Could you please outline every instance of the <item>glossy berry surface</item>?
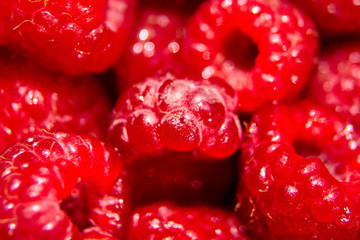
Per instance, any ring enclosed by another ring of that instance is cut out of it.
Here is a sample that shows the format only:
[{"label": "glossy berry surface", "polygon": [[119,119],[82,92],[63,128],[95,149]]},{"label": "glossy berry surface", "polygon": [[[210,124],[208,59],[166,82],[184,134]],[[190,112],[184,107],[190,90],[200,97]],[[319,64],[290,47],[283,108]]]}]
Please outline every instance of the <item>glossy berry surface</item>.
[{"label": "glossy berry surface", "polygon": [[149,76],[153,75],[159,71],[168,71],[176,69],[180,62],[180,55],[182,52],[182,43],[184,36],[184,24],[180,15],[178,12],[169,10],[155,10],[147,8],[140,12],[133,31],[130,36],[131,41],[127,45],[123,56],[115,68],[119,76],[119,86],[130,86],[135,83],[143,81]]},{"label": "glossy berry surface", "polygon": [[[293,99],[305,85],[313,64],[313,59],[317,50],[317,32],[311,20],[299,9],[284,1],[278,0],[254,1],[255,0],[243,1],[211,0],[204,3],[200,6],[188,24],[185,45],[186,50],[184,56],[185,61],[202,68],[202,77],[207,78],[213,76],[222,76],[237,92],[239,100],[239,109],[246,112],[252,112],[268,102],[276,100],[286,100]],[[249,54],[248,61],[241,59],[243,54]],[[255,49],[247,53],[249,47]],[[237,56],[239,56],[241,62],[237,63]]]},{"label": "glossy berry surface", "polygon": [[186,207],[177,205],[171,202],[159,202],[149,205],[143,206],[135,210],[132,214],[132,220],[129,227],[127,239],[129,240],[166,239],[183,240],[188,239],[205,240],[209,239],[220,240],[225,240],[229,239],[238,240],[244,240],[248,239],[244,233],[244,228],[239,221],[233,214],[221,209],[214,208],[203,205]]},{"label": "glossy berry surface", "polygon": [[110,101],[106,94],[105,90],[95,77],[90,77],[72,78],[45,72],[35,65],[27,61],[4,54],[0,54],[0,95],[1,99],[0,104],[0,151],[34,134],[39,133],[43,130],[50,131],[65,131],[77,133],[87,133],[102,138],[104,137],[105,125],[105,121],[104,116],[108,115],[111,109]]},{"label": "glossy berry surface", "polygon": [[360,5],[358,1],[348,0],[290,0],[299,5],[306,12],[311,16],[314,22],[319,30],[324,36],[324,40],[328,37],[343,37],[343,35],[360,35],[360,18],[359,14],[357,14],[360,10]]},{"label": "glossy berry surface", "polygon": [[182,152],[186,151],[197,150],[210,157],[217,158],[222,158],[230,156],[237,150],[241,137],[241,130],[238,119],[235,113],[236,97],[231,87],[217,79],[203,80],[197,80],[176,78],[173,74],[168,73],[154,77],[150,77],[143,82],[134,85],[120,97],[112,112],[108,133],[108,140],[120,149],[126,152],[153,152],[165,149]]},{"label": "glossy berry surface", "polygon": [[309,92],[309,97],[319,103],[330,107],[341,114],[345,116],[354,124],[357,129],[360,129],[360,58],[360,44],[352,43],[345,45],[334,46],[324,51],[320,58],[316,69],[310,81]]},{"label": "glossy berry surface", "polygon": [[67,74],[78,75],[90,72],[93,73],[100,73],[111,67],[119,57],[122,51],[134,18],[135,4],[134,0],[109,0],[87,1],[55,0],[33,1],[21,0],[19,1],[5,0],[0,3],[1,8],[4,13],[0,15],[0,25],[5,26],[4,35],[8,40],[5,44],[11,46],[15,49],[20,51],[30,58],[48,69],[55,70],[59,70]]},{"label": "glossy berry surface", "polygon": [[340,116],[326,108],[314,104],[308,101],[304,101],[290,105],[277,105],[264,108],[254,115],[247,131],[247,138],[242,147],[244,153],[242,157],[243,164],[242,185],[239,185],[238,196],[238,211],[246,220],[248,229],[252,229],[255,236],[266,238],[293,239],[358,239],[359,219],[359,184],[360,176],[358,172],[359,165],[360,143],[359,133],[355,131],[353,126]]},{"label": "glossy berry surface", "polygon": [[231,189],[234,178],[234,161],[228,158],[237,152],[241,138],[241,130],[239,120],[234,111],[236,104],[236,97],[234,91],[222,81],[215,79],[205,81],[177,78],[171,73],[154,78],[149,78],[145,81],[134,85],[122,95],[113,110],[107,137],[108,141],[118,148],[124,157],[130,177],[133,181],[136,198],[134,201],[146,202],[150,199],[179,196],[178,200],[187,202],[202,199],[210,199],[218,201]]},{"label": "glossy berry surface", "polygon": [[76,185],[69,196],[62,201],[60,205],[61,209],[67,213],[71,220],[81,232],[84,239],[98,238],[102,237],[112,239],[124,239],[125,229],[130,218],[130,213],[132,205],[130,197],[130,191],[126,173],[122,171],[117,180],[110,186],[100,187],[88,180],[82,180]]},{"label": "glossy berry surface", "polygon": [[[0,183],[0,194],[1,198],[0,211],[1,218],[0,231],[3,239],[24,239],[28,238],[39,239],[81,239],[79,231],[71,221],[67,214],[60,209],[60,202],[70,194],[80,178],[87,180],[106,191],[112,186],[122,171],[122,163],[119,155],[111,146],[106,146],[95,138],[58,132],[60,133],[45,133],[28,138],[24,142],[14,145],[6,150],[1,156],[0,167],[1,172]],[[105,225],[100,227],[109,227]]]}]

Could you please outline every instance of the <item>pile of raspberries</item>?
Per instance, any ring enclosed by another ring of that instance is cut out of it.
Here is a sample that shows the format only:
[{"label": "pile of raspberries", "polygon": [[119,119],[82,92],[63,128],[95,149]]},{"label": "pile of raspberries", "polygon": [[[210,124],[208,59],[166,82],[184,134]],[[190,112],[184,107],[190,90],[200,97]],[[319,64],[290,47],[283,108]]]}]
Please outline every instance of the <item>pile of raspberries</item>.
[{"label": "pile of raspberries", "polygon": [[0,0],[0,240],[286,240],[359,240],[360,234],[360,0],[77,0]]}]

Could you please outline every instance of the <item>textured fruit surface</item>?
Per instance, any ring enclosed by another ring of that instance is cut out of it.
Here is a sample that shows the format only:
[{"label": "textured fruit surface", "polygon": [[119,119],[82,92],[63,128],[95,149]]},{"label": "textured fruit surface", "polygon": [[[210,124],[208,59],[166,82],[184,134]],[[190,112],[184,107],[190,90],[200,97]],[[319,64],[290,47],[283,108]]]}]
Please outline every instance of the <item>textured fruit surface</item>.
[{"label": "textured fruit surface", "polygon": [[75,79],[55,74],[47,73],[30,62],[17,58],[13,58],[6,54],[0,54],[0,153],[7,147],[43,130],[52,131],[66,131],[70,132],[91,134],[100,138],[104,138],[105,124],[104,116],[108,115],[111,109],[111,105],[105,91],[97,81],[98,79],[91,77],[84,77]]},{"label": "textured fruit surface", "polygon": [[125,228],[130,218],[130,213],[132,205],[130,197],[130,190],[126,174],[123,170],[117,180],[110,186],[100,187],[90,181],[83,180],[78,183],[69,196],[62,201],[60,205],[61,209],[67,213],[71,220],[82,233],[84,239],[98,238],[101,239],[101,237],[112,239],[124,239]]},{"label": "textured fruit surface", "polygon": [[182,44],[184,32],[184,24],[180,16],[176,11],[154,10],[146,8],[146,9],[139,13],[138,19],[135,25],[134,29],[130,35],[130,40],[126,47],[124,54],[119,62],[116,66],[116,69],[119,75],[119,86],[130,86],[135,83],[145,80],[146,77],[153,75],[159,71],[169,71],[174,69],[180,64],[180,60],[179,60],[182,49]]},{"label": "textured fruit surface", "polygon": [[235,216],[221,209],[212,208],[204,205],[194,206],[179,206],[170,202],[160,202],[140,207],[133,212],[131,224],[129,227],[127,239],[130,240],[146,240],[150,239],[157,240],[164,239],[183,240],[187,239],[206,240],[210,239],[217,240],[245,240],[249,238],[243,233],[245,228]]},{"label": "textured fruit surface", "polygon": [[242,156],[243,166],[242,182],[239,186],[238,195],[238,210],[241,216],[245,218],[247,222],[246,226],[256,235],[264,238],[295,239],[358,239],[359,219],[359,187],[360,179],[359,170],[360,142],[359,133],[355,131],[353,126],[334,112],[326,108],[318,106],[308,101],[304,101],[290,105],[277,105],[264,108],[254,115],[247,131],[247,138],[242,147],[244,153]]},{"label": "textured fruit surface", "polygon": [[310,94],[310,98],[319,103],[330,107],[344,116],[348,117],[349,121],[353,123],[358,130],[360,130],[360,44],[354,43],[345,45],[339,45],[325,50],[320,58],[315,72],[310,81]]},{"label": "textured fruit surface", "polygon": [[0,167],[1,172],[0,183],[0,215],[2,220],[0,224],[0,232],[3,239],[81,239],[79,231],[71,221],[67,214],[60,209],[59,203],[70,194],[80,178],[87,180],[106,191],[116,180],[120,175],[122,168],[120,156],[114,149],[91,137],[82,136],[58,132],[60,133],[45,133],[28,138],[24,142],[14,145],[6,150],[1,156]]},{"label": "textured fruit surface", "polygon": [[[317,33],[310,18],[304,15],[302,11],[282,0],[274,0],[258,1],[254,0],[244,1],[212,0],[206,2],[200,6],[188,24],[186,33],[184,61],[203,68],[202,75],[205,79],[215,75],[223,77],[237,91],[239,100],[239,109],[248,112],[252,112],[267,102],[275,100],[293,99],[306,83],[313,64],[313,59],[317,50]],[[249,47],[255,49],[248,52]],[[248,57],[241,56],[247,53]],[[246,62],[246,57],[250,63]]]},{"label": "textured fruit surface", "polygon": [[241,137],[241,128],[235,112],[236,102],[236,97],[231,87],[217,79],[204,80],[180,79],[168,73],[163,75],[148,78],[143,82],[134,85],[120,97],[112,112],[108,133],[108,140],[121,150],[130,155],[135,155],[130,152],[154,152],[165,148],[176,151],[185,151],[198,150],[210,157],[221,158],[230,156],[237,150]]},{"label": "textured fruit surface", "polygon": [[346,34],[353,34],[360,35],[360,17],[358,13],[360,10],[360,5],[358,1],[350,0],[290,0],[297,4],[309,14],[312,18],[317,27],[324,35],[324,39],[329,36],[334,37],[342,37]]},{"label": "textured fruit surface", "polygon": [[[155,78],[149,78],[145,81],[134,85],[121,96],[113,110],[107,137],[108,141],[118,148],[132,172],[131,177],[137,179],[145,179],[145,183],[135,180],[138,184],[133,189],[141,194],[143,200],[153,197],[162,197],[157,193],[163,193],[168,196],[174,194],[189,201],[194,194],[206,199],[207,194],[201,195],[207,189],[211,195],[216,196],[216,189],[226,192],[231,188],[234,168],[233,161],[224,159],[232,156],[238,149],[241,138],[241,129],[239,120],[234,111],[236,107],[236,97],[234,92],[225,82],[215,79],[211,79],[206,81],[177,78],[169,73]],[[186,191],[179,195],[179,189],[189,189],[190,193]],[[149,185],[149,181],[158,184]],[[168,194],[164,189],[171,190]],[[220,193],[217,198],[223,198]],[[217,187],[212,188],[214,182]],[[216,179],[221,180],[218,184]],[[147,185],[151,188],[146,190]],[[216,172],[218,166],[220,171]]]},{"label": "textured fruit surface", "polygon": [[70,0],[49,0],[33,1],[21,0],[17,1],[5,0],[0,3],[3,14],[0,13],[0,26],[5,25],[4,34],[9,40],[4,44],[12,46],[15,49],[20,51],[45,67],[52,70],[59,70],[68,74],[98,73],[103,71],[112,66],[119,57],[122,51],[134,18],[135,4],[134,0],[100,0],[94,1],[78,0],[74,1]]}]

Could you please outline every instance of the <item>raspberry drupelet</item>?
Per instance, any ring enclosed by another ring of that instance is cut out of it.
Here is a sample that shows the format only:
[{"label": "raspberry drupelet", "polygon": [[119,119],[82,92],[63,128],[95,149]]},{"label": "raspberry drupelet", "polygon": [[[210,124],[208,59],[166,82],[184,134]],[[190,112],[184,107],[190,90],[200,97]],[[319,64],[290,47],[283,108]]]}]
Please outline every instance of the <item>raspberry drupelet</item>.
[{"label": "raspberry drupelet", "polygon": [[130,172],[129,175],[134,178],[137,200],[144,201],[153,197],[158,198],[165,195],[171,198],[178,196],[180,201],[186,199],[185,201],[197,200],[198,197],[205,199],[210,195],[216,199],[221,199],[232,185],[234,168],[231,158],[237,151],[241,140],[241,128],[238,117],[234,111],[236,107],[236,95],[232,88],[223,81],[215,78],[207,80],[197,80],[186,78],[178,78],[168,72],[167,74],[148,78],[143,82],[134,85],[120,97],[113,110],[108,130],[107,140],[119,149]]},{"label": "raspberry drupelet", "polygon": [[184,56],[185,61],[202,69],[202,77],[207,78],[215,75],[223,78],[237,91],[239,102],[239,110],[247,112],[252,112],[268,102],[276,100],[292,100],[304,87],[313,65],[318,43],[317,32],[311,20],[302,11],[286,1],[280,0],[246,0],[242,1],[212,0],[203,3],[198,9],[187,25]]},{"label": "raspberry drupelet", "polygon": [[87,181],[93,185],[94,193],[87,193],[92,196],[90,200],[90,218],[93,228],[97,228],[120,237],[123,232],[122,227],[126,218],[122,215],[120,204],[129,204],[122,199],[122,191],[118,189],[121,185],[121,178],[123,170],[120,156],[112,146],[107,145],[92,137],[83,135],[78,135],[59,132],[55,133],[45,133],[32,136],[20,143],[14,145],[9,148],[1,155],[0,166],[0,215],[2,220],[0,224],[0,232],[3,239],[82,239],[80,231],[71,221],[69,217],[60,207],[61,201],[68,196],[79,181]]},{"label": "raspberry drupelet", "polygon": [[0,3],[2,10],[0,14],[0,30],[6,33],[1,33],[8,41],[0,43],[7,45],[29,57],[48,69],[56,71],[59,70],[67,74],[76,75],[87,73],[100,73],[111,67],[118,59],[122,53],[130,29],[132,25],[136,7],[135,0],[98,0],[94,1],[80,0],[49,0],[33,1],[21,0],[17,1],[5,0]]},{"label": "raspberry drupelet", "polygon": [[178,240],[188,240],[192,239],[201,240],[250,240],[244,233],[245,228],[236,216],[225,210],[204,205],[186,206],[180,206],[168,201],[166,202],[158,202],[140,207],[134,210],[127,234],[127,240],[169,239]]},{"label": "raspberry drupelet", "polygon": [[238,203],[236,209],[245,222],[247,227],[255,236],[270,239],[358,239],[360,209],[359,204],[360,194],[359,190],[360,176],[359,172],[360,136],[351,124],[347,122],[339,115],[329,109],[304,100],[290,105],[270,105],[255,113],[248,128],[246,138],[242,147],[242,174],[237,195]]},{"label": "raspberry drupelet", "polygon": [[347,117],[350,122],[360,131],[360,50],[360,43],[350,43],[333,46],[323,51],[313,75],[310,80],[309,87],[309,98],[316,102],[330,107],[335,111]]},{"label": "raspberry drupelet", "polygon": [[58,74],[48,73],[28,61],[2,53],[0,56],[0,128],[0,150],[1,152],[11,145],[16,143],[33,134],[41,132],[42,130],[53,131],[64,131],[90,134],[98,137],[103,138],[105,134],[105,126],[106,122],[103,116],[107,116],[111,110],[111,104],[105,90],[95,77],[86,76],[77,78],[72,78]]}]

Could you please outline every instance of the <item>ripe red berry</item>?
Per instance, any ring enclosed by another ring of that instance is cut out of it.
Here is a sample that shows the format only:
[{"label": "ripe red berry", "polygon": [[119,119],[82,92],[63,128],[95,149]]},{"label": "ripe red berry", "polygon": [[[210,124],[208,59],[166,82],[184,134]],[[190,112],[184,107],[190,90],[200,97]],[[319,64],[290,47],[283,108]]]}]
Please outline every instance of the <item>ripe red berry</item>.
[{"label": "ripe red berry", "polygon": [[317,27],[324,37],[324,40],[329,37],[343,37],[343,35],[360,35],[360,17],[358,13],[360,10],[360,5],[358,1],[350,0],[323,0],[319,1],[307,0],[290,0],[297,4],[309,14],[313,20]]},{"label": "ripe red berry", "polygon": [[73,189],[71,194],[60,203],[60,208],[68,214],[71,220],[82,233],[84,238],[89,238],[103,235],[106,237],[117,239],[123,239],[125,231],[125,227],[130,219],[130,213],[132,205],[130,198],[130,190],[125,171],[123,171],[116,181],[110,186],[103,187],[96,186],[96,184],[83,180],[79,182],[77,186]]},{"label": "ripe red berry", "polygon": [[236,107],[236,95],[229,85],[218,79],[198,80],[178,78],[170,74],[147,79],[143,82],[136,84],[123,94],[113,110],[107,137],[108,141],[118,148],[123,155],[130,171],[130,176],[137,185],[132,188],[142,196],[136,199],[142,201],[163,196],[179,196],[179,201],[197,201],[191,197],[203,194],[202,199],[208,199],[210,194],[218,200],[223,199],[224,195],[217,192],[226,193],[231,189],[233,178],[233,161],[225,158],[231,157],[237,150],[241,139],[241,129],[239,120],[234,111]]},{"label": "ripe red berry", "polygon": [[[92,200],[96,205],[90,205],[90,213],[107,216],[98,211],[104,210],[109,212],[108,216],[112,214],[114,203],[109,202],[106,194],[104,197],[104,192],[114,197],[118,196],[117,184],[114,185],[122,170],[122,163],[119,155],[114,149],[91,137],[60,133],[45,133],[28,138],[24,142],[14,145],[6,150],[1,156],[0,167],[0,219],[0,232],[3,239],[23,239],[27,238],[38,239],[80,239],[80,233],[65,212],[60,209],[60,202],[69,195],[80,179],[91,182],[95,187],[103,189],[96,194]],[[113,230],[113,222],[95,218],[92,223],[111,231]],[[113,218],[119,222],[124,219]],[[116,213],[121,216],[121,211]],[[102,204],[96,204],[99,200]]]},{"label": "ripe red berry", "polygon": [[134,0],[111,0],[91,1],[81,0],[77,1],[63,0],[20,1],[4,0],[0,6],[3,10],[0,26],[2,25],[6,27],[4,35],[8,38],[7,44],[48,69],[61,71],[68,74],[75,75],[87,73],[100,73],[111,67],[117,60],[121,54],[134,18],[135,4]]},{"label": "ripe red berry", "polygon": [[[301,10],[282,0],[268,0],[264,1],[254,0],[237,1],[219,0],[211,0],[202,4],[189,22],[186,33],[184,61],[196,66],[203,68],[202,75],[206,78],[216,75],[224,78],[237,91],[240,111],[252,112],[264,104],[276,100],[286,100],[293,99],[304,87],[313,65],[314,57],[317,50],[317,33],[311,20]],[[249,54],[248,48],[252,49]]]},{"label": "ripe red berry", "polygon": [[177,12],[168,10],[153,10],[147,8],[140,13],[134,29],[130,35],[130,41],[127,43],[124,54],[117,64],[115,69],[119,76],[119,85],[123,87],[130,86],[135,83],[145,80],[146,77],[153,75],[159,71],[170,71],[175,69],[181,63],[179,59],[182,51],[182,44],[184,32],[184,24],[180,16]]},{"label": "ripe red berry", "polygon": [[306,101],[289,105],[279,105],[271,106],[262,109],[254,115],[247,131],[247,139],[242,147],[243,172],[237,196],[239,213],[247,222],[246,226],[251,230],[255,236],[266,238],[294,239],[358,239],[359,219],[359,176],[360,137],[351,124],[346,122],[342,117],[325,108]]},{"label": "ripe red berry", "polygon": [[158,239],[162,239],[185,240],[189,239],[206,240],[210,239],[217,240],[243,240],[250,239],[244,234],[245,228],[235,216],[224,210],[202,205],[196,206],[179,206],[171,202],[160,202],[140,207],[133,212],[132,216],[132,220],[129,226],[127,238],[129,240]]},{"label": "ripe red berry", "polygon": [[97,79],[92,77],[72,78],[55,74],[47,73],[31,63],[5,54],[1,54],[0,59],[0,141],[0,151],[2,152],[7,147],[18,142],[31,135],[45,130],[50,131],[60,130],[77,133],[87,133],[102,138],[105,130],[105,121],[104,117],[109,114],[111,107],[109,99]]},{"label": "ripe red berry", "polygon": [[360,130],[360,50],[360,44],[354,43],[346,45],[339,45],[326,50],[325,50],[320,58],[316,69],[310,81],[309,88],[309,97],[313,100],[319,103],[330,107],[335,111],[347,117],[351,123],[353,123],[356,128]]}]

